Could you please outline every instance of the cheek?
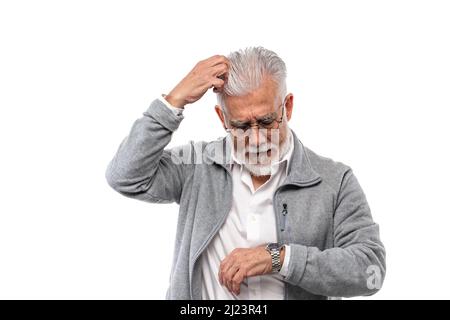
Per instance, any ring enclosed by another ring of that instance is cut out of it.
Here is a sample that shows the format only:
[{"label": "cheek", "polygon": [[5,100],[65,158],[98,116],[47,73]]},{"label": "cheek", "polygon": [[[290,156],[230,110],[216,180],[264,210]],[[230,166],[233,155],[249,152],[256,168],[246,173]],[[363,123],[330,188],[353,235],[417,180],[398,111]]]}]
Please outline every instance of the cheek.
[{"label": "cheek", "polygon": [[281,129],[280,132],[281,130],[280,137],[281,135],[280,139],[282,142],[283,143],[285,142],[288,135],[288,127],[286,123]]},{"label": "cheek", "polygon": [[285,141],[287,136],[287,131],[285,128],[283,129],[280,128],[279,133],[278,131],[278,136],[277,138],[274,134],[273,136],[271,135],[268,136],[268,141],[276,144],[278,141],[278,145],[282,145]]}]

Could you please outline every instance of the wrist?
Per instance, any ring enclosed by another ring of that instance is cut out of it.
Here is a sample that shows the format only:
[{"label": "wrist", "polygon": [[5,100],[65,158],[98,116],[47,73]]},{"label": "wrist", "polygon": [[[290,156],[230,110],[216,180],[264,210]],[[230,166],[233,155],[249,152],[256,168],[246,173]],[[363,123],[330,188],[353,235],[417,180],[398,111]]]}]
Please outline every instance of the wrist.
[{"label": "wrist", "polygon": [[282,264],[284,260],[284,256],[282,257],[284,254],[284,245],[280,245],[279,243],[269,243],[265,246],[265,250],[270,254],[271,258],[271,266],[272,272],[278,272],[281,270]]},{"label": "wrist", "polygon": [[184,100],[178,97],[171,92],[167,95],[164,96],[164,97],[168,103],[169,102],[173,107],[180,108],[184,108],[184,107],[186,104]]}]

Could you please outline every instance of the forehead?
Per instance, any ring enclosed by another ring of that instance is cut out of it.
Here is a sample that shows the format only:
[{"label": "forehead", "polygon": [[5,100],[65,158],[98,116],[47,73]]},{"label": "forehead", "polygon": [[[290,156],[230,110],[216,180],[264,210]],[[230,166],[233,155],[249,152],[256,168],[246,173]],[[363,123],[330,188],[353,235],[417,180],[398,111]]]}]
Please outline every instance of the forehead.
[{"label": "forehead", "polygon": [[232,96],[226,97],[227,113],[230,120],[250,121],[276,111],[276,107],[278,96],[278,90],[277,85],[273,80],[266,76],[262,82],[260,87],[250,93],[243,96]]}]

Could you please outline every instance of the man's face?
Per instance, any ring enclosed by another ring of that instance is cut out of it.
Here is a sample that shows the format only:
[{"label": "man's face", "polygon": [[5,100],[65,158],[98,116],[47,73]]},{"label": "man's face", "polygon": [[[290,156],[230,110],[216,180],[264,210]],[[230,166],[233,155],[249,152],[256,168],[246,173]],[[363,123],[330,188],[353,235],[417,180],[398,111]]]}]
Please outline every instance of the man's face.
[{"label": "man's face", "polygon": [[277,84],[268,77],[266,77],[258,89],[244,96],[232,96],[226,97],[226,109],[224,113],[217,105],[216,110],[225,128],[233,129],[231,134],[233,138],[235,154],[240,161],[249,165],[250,171],[256,175],[270,175],[270,164],[278,161],[286,148],[287,141],[288,127],[287,123],[291,116],[293,97],[291,93],[285,97],[279,96]]}]

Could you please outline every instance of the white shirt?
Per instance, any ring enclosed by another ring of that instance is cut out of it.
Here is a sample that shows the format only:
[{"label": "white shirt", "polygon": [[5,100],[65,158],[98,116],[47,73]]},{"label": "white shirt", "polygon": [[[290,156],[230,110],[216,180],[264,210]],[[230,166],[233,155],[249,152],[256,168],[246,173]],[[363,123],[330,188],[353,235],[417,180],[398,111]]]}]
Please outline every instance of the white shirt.
[{"label": "white shirt", "polygon": [[[221,261],[236,248],[250,248],[277,241],[277,230],[274,210],[272,201],[275,190],[283,182],[287,175],[287,171],[293,150],[293,136],[289,129],[289,147],[287,152],[278,164],[273,164],[273,169],[277,168],[267,181],[255,191],[250,173],[241,165],[232,152],[231,168],[233,188],[233,198],[231,210],[224,223],[202,254],[200,259],[202,276],[202,298],[210,300],[221,299],[225,300],[236,299],[251,300],[260,299],[284,299],[284,286],[283,277],[287,275],[290,253],[290,247],[286,244],[284,262],[279,273],[256,276],[246,278],[241,285],[240,294],[236,295],[220,284],[218,274]],[[159,99],[176,114],[181,114],[183,110],[172,106],[163,98]]]}]

